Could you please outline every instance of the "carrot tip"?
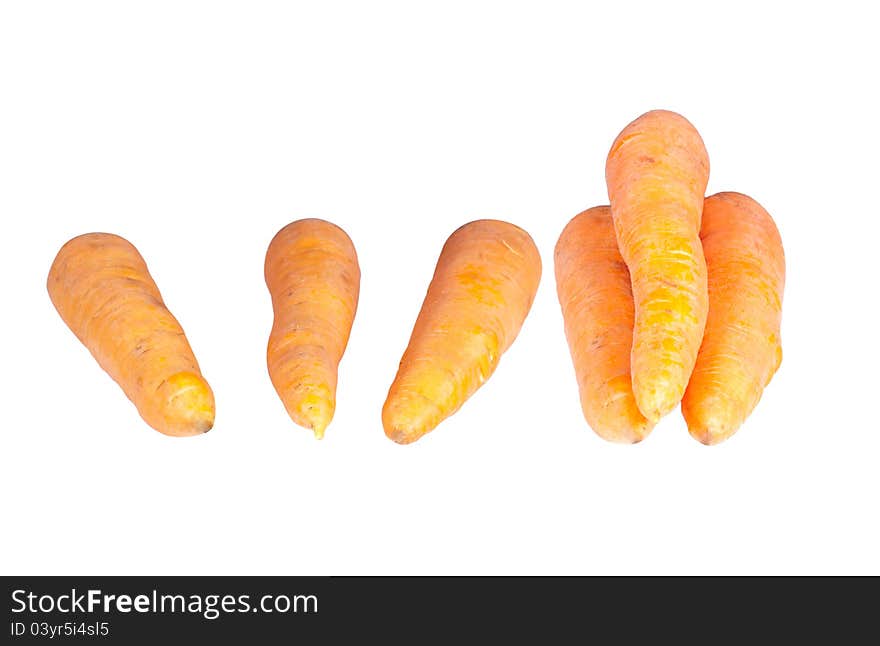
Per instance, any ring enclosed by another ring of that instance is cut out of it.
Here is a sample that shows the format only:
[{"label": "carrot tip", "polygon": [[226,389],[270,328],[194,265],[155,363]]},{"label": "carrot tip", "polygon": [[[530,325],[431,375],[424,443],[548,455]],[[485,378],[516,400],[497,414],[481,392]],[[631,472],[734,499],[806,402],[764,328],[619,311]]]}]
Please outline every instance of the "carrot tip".
[{"label": "carrot tip", "polygon": [[690,397],[686,398],[682,405],[682,413],[691,436],[706,446],[718,444],[728,439],[738,431],[744,418],[736,412],[742,410],[742,405],[735,399],[722,395],[707,396],[695,404]]},{"label": "carrot tip", "polygon": [[650,428],[646,429],[634,429],[629,433],[614,440],[618,443],[625,444],[637,444],[641,442],[650,434],[651,430]]},{"label": "carrot tip", "polygon": [[402,429],[392,428],[386,428],[385,433],[387,437],[396,443],[402,445],[411,444],[420,438],[423,434],[408,432]]},{"label": "carrot tip", "polygon": [[282,398],[289,416],[296,425],[312,431],[316,439],[322,439],[326,429],[332,420],[335,410],[335,401],[331,392],[324,389],[311,389],[308,393],[297,393],[292,397]]},{"label": "carrot tip", "polygon": [[680,403],[681,393],[673,393],[667,384],[654,382],[648,389],[641,383],[637,382],[635,376],[633,387],[637,407],[642,414],[652,425],[657,423],[661,418],[670,412]]},{"label": "carrot tip", "polygon": [[706,426],[701,427],[689,427],[689,432],[692,437],[704,445],[709,446],[717,445],[731,437],[735,433],[736,429],[731,430],[722,427]]},{"label": "carrot tip", "polygon": [[692,437],[705,446],[711,446],[719,443],[722,439],[717,436],[712,432],[705,429],[701,430],[689,430],[689,432]]},{"label": "carrot tip", "polygon": [[155,428],[160,432],[165,435],[172,437],[193,437],[203,435],[210,431],[213,427],[213,418],[209,419],[195,419],[187,421],[185,424],[181,424],[174,427]]},{"label": "carrot tip", "polygon": [[213,429],[214,422],[213,415],[210,419],[206,419],[200,420],[195,422],[193,427],[196,431],[195,435],[196,434],[203,434],[208,432]]},{"label": "carrot tip", "polygon": [[[702,411],[694,411],[688,406],[683,406],[683,414],[688,427],[689,434],[695,439],[706,446],[716,445],[731,437],[739,428],[738,424],[731,423],[730,419],[725,417],[723,409],[715,408]],[[716,408],[722,403],[715,403]]]},{"label": "carrot tip", "polygon": [[215,416],[214,396],[206,381],[200,375],[190,372],[181,372],[168,377],[160,386],[159,391],[160,399],[163,403],[163,411],[162,422],[156,426],[157,430],[167,435],[184,437],[205,434],[213,428]]},{"label": "carrot tip", "polygon": [[615,428],[605,426],[591,425],[595,433],[603,439],[609,442],[625,445],[637,444],[644,440],[651,432],[653,428],[654,424],[645,420],[644,426],[640,427],[631,426],[623,428],[619,427]]}]

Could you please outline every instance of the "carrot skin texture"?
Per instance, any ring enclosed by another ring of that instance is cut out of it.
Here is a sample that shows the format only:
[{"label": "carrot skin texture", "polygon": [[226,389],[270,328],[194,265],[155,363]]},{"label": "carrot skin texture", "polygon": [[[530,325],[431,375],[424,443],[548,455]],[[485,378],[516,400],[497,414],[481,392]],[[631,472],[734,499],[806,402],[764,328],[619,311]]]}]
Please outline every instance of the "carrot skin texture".
[{"label": "carrot skin texture", "polygon": [[172,436],[190,436],[207,432],[214,424],[215,408],[213,392],[202,376],[197,362],[180,324],[166,307],[141,255],[131,243],[115,234],[91,233],[73,238],[60,248],[49,272],[47,286],[50,297],[62,319],[135,405],[144,421],[159,432]]},{"label": "carrot skin texture", "polygon": [[656,421],[679,404],[694,366],[704,331],[708,307],[707,270],[699,235],[704,196],[709,174],[708,154],[698,132],[685,118],[673,112],[657,110],[643,115],[628,125],[614,141],[606,162],[606,179],[618,245],[630,272],[635,306],[635,320],[632,359],[633,390],[640,410],[649,419]]},{"label": "carrot skin texture", "polygon": [[691,379],[682,401],[682,412],[692,437],[707,445],[717,444],[733,435],[759,402],[763,391],[779,367],[782,357],[780,330],[785,273],[785,261],[781,238],[773,220],[763,207],[750,197],[735,192],[723,192],[705,199],[701,236],[708,266],[709,312],[705,334]]},{"label": "carrot skin texture", "polygon": [[629,273],[618,248],[609,206],[599,206],[584,211],[570,221],[560,236],[555,249],[555,268],[558,297],[562,311],[566,334],[576,374],[583,414],[590,427],[602,438],[616,443],[635,443],[645,439],[655,424],[645,418],[636,405],[630,373],[634,318],[634,308]]},{"label": "carrot skin texture", "polygon": [[321,439],[335,412],[338,366],[346,348],[358,304],[360,273],[356,251],[348,235],[338,226],[320,219],[304,219],[292,223],[281,229],[272,240],[267,251],[264,270],[266,283],[273,302],[274,320],[267,348],[267,365],[270,378],[290,417],[296,424],[312,430],[316,438]]},{"label": "carrot skin texture", "polygon": [[518,334],[534,299],[541,276],[540,255],[531,237],[517,226],[497,220],[478,220],[465,225],[455,231],[445,243],[411,336],[382,411],[383,424],[386,435],[397,443],[411,443],[432,430],[442,421],[455,412],[494,372],[501,356],[510,346]]}]

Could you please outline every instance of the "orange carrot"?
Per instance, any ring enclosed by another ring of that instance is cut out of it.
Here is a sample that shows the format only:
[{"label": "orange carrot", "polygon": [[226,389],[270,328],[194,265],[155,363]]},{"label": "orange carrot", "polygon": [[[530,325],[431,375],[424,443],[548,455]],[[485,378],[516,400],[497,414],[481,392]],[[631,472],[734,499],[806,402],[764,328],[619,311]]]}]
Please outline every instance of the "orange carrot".
[{"label": "orange carrot", "polygon": [[555,249],[555,266],[558,297],[562,310],[566,334],[576,374],[583,413],[588,423],[598,435],[609,441],[628,443],[639,442],[649,434],[654,425],[642,415],[636,404],[631,382],[630,361],[633,340],[634,308],[629,273],[618,249],[609,206],[599,206],[582,212],[570,221],[561,234]]},{"label": "orange carrot", "polygon": [[103,369],[117,382],[148,424],[163,434],[175,436],[188,436],[206,432],[212,428],[215,414],[214,394],[204,379],[182,328],[166,307],[141,255],[129,242],[119,236],[103,233],[90,233],[71,239],[59,250],[49,273],[47,285],[51,300],[64,321],[95,358]]},{"label": "orange carrot", "polygon": [[432,430],[443,420],[456,411],[493,373],[501,356],[513,343],[531,306],[540,280],[541,264],[539,253],[530,236],[518,227],[498,220],[479,220],[462,226],[450,236],[443,248],[431,283],[383,409],[383,423],[386,435],[397,443],[411,443]]},{"label": "orange carrot", "polygon": [[346,348],[358,303],[360,272],[355,248],[346,233],[336,225],[317,219],[306,219],[291,223],[279,231],[270,244],[265,258],[265,279],[273,302],[274,322],[267,347],[267,362],[270,378],[288,413],[294,422],[313,431],[316,438],[321,439],[335,412],[338,365]]},{"label": "orange carrot", "polygon": [[685,118],[672,112],[658,110],[646,113],[628,125],[615,140],[606,161],[606,179],[618,245],[630,272],[635,306],[635,322],[631,363],[634,395],[639,408],[647,418],[655,421],[678,405],[689,379],[703,335],[708,307],[706,265],[699,236],[703,199],[709,175],[708,156],[699,134]]},{"label": "orange carrot", "polygon": [[770,215],[753,199],[739,193],[727,192],[714,195],[705,200],[701,236],[708,269],[709,311],[705,334],[691,379],[682,401],[682,411],[692,436],[705,444],[715,444],[728,438],[738,429],[760,400],[763,391],[780,365],[782,354],[780,336],[781,311],[785,274],[784,252],[778,231]]}]

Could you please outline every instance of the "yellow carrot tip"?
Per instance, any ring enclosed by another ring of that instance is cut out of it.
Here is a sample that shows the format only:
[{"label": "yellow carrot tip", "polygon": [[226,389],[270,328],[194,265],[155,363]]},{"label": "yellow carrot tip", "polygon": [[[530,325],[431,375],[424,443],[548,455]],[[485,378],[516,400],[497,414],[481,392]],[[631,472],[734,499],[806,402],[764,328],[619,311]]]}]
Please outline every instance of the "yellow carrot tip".
[{"label": "yellow carrot tip", "polygon": [[204,434],[213,428],[215,416],[214,396],[206,381],[199,375],[189,372],[180,372],[166,379],[158,388],[164,404],[164,413],[165,423],[159,430],[165,434],[175,436],[191,436]]},{"label": "yellow carrot tip", "polygon": [[327,399],[325,393],[310,393],[296,402],[296,409],[290,409],[289,413],[293,421],[297,424],[312,431],[316,439],[322,439],[326,429],[333,417],[335,410],[335,403]]},{"label": "yellow carrot tip", "polygon": [[671,392],[671,388],[666,383],[654,384],[648,388],[638,385],[634,382],[634,388],[637,407],[652,426],[658,422],[661,418],[673,410],[679,404],[680,394],[676,398],[676,393]]}]

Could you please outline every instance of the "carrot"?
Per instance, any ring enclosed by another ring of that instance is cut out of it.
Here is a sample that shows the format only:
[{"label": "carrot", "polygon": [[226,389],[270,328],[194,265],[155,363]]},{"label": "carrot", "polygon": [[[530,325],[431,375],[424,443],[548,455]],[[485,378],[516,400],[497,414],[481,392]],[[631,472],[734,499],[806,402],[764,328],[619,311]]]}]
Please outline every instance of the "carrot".
[{"label": "carrot", "polygon": [[498,220],[477,220],[456,230],[445,243],[409,342],[383,408],[382,418],[386,435],[397,443],[411,443],[432,430],[443,420],[456,411],[494,372],[501,356],[513,343],[532,304],[541,275],[540,255],[530,236],[518,227]]},{"label": "carrot", "polygon": [[715,444],[728,438],[738,429],[760,400],[762,393],[781,363],[782,355],[780,336],[781,309],[785,275],[784,253],[779,233],[770,215],[752,198],[738,193],[726,192],[707,197],[704,205],[701,236],[708,268],[709,311],[705,334],[691,379],[682,401],[682,411],[692,436],[705,444]]},{"label": "carrot", "polygon": [[619,252],[609,206],[599,206],[587,210],[574,217],[563,230],[555,249],[555,266],[558,297],[562,310],[566,334],[576,374],[584,417],[593,430],[606,440],[624,443],[637,443],[649,434],[654,425],[642,415],[636,404],[631,382],[630,359],[633,339],[634,309],[629,272]]},{"label": "carrot", "polygon": [[648,419],[655,421],[678,405],[689,379],[703,335],[708,307],[706,265],[699,236],[703,200],[709,172],[708,156],[699,134],[685,118],[672,112],[658,110],[644,114],[628,125],[617,137],[606,160],[606,179],[618,245],[631,275],[635,312],[632,358],[633,389],[638,407]]},{"label": "carrot", "polygon": [[346,348],[358,303],[360,272],[355,248],[346,233],[336,225],[319,219],[307,219],[294,222],[281,229],[269,244],[265,260],[265,280],[272,298],[274,319],[267,350],[267,362],[270,378],[290,417],[297,424],[312,430],[316,438],[321,439],[335,412],[338,365]]},{"label": "carrot", "polygon": [[105,233],[92,233],[73,238],[60,249],[49,272],[47,287],[52,302],[67,325],[92,354],[104,370],[117,382],[148,424],[163,434],[175,436],[188,436],[206,432],[212,428],[215,415],[214,395],[204,379],[181,326],[166,307],[142,257],[133,245],[121,237]]}]

